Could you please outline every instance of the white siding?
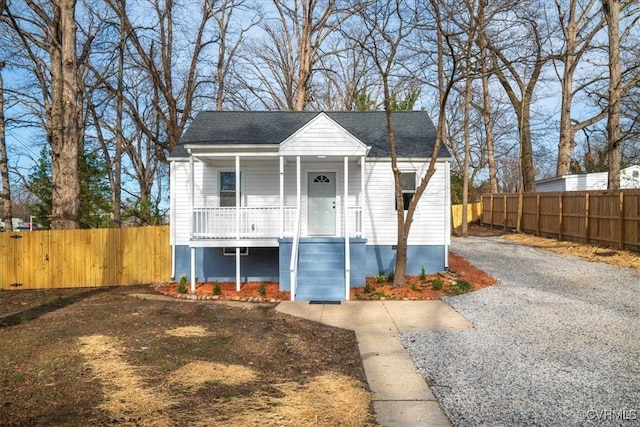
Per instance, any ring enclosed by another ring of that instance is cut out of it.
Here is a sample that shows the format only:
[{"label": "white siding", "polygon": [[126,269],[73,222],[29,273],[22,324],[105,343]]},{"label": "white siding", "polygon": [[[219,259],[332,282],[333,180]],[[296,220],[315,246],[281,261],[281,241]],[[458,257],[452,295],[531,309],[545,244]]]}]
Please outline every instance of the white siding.
[{"label": "white siding", "polygon": [[190,232],[190,228],[189,219],[190,215],[189,186],[189,161],[177,161],[172,163],[172,171],[174,175],[173,180],[174,185],[170,188],[170,197],[176,209],[172,212],[171,221],[175,231],[175,245],[182,245],[188,244]]},{"label": "white siding", "polygon": [[[365,230],[368,245],[393,245],[397,243],[397,220],[395,207],[394,182],[390,162],[367,162],[366,173]],[[446,168],[444,162],[438,162],[437,168],[419,202],[409,236],[409,244],[415,245],[422,244],[428,244],[439,245],[447,243],[446,233],[448,217],[446,186]],[[426,170],[421,162],[398,162],[400,170],[409,172]]]},{"label": "white siding", "polygon": [[[537,192],[566,191],[578,191],[601,190],[606,190],[608,183],[608,172],[599,172],[595,173],[567,175],[536,183]],[[635,165],[621,170],[621,188],[625,189],[640,188],[640,166]],[[633,176],[634,170],[638,176]]]},{"label": "white siding", "polygon": [[562,177],[558,177],[551,180],[536,183],[536,192],[546,192],[565,191],[565,179]]},{"label": "white siding", "polygon": [[[367,161],[365,171],[365,235],[370,245],[394,245],[397,240],[393,177],[389,161]],[[439,162],[437,169],[418,206],[409,239],[409,244],[446,244],[447,204],[445,163]],[[249,207],[266,206],[279,206],[279,159],[259,160],[246,160],[240,159],[242,204]],[[171,222],[175,232],[175,244],[188,244],[190,232],[189,161],[172,161],[173,184],[171,188],[172,210]],[[343,161],[301,161],[302,235],[307,235],[307,216],[308,172],[336,172],[336,225],[337,235],[342,235],[342,211],[344,204],[343,191],[344,173]],[[222,170],[234,170],[234,160],[225,161],[208,165],[198,161],[194,162],[195,206],[218,206],[218,172]],[[288,158],[284,168],[285,206],[296,206],[296,158]],[[349,164],[349,206],[360,206],[360,164],[352,160]],[[400,170],[421,172],[426,170],[423,162],[399,162]]]},{"label": "white siding", "polygon": [[360,155],[364,154],[366,150],[366,146],[359,141],[326,115],[320,114],[306,125],[282,143],[280,151],[283,155],[292,156],[300,155],[301,156],[309,155],[313,156],[322,155],[330,156],[355,155]]}]

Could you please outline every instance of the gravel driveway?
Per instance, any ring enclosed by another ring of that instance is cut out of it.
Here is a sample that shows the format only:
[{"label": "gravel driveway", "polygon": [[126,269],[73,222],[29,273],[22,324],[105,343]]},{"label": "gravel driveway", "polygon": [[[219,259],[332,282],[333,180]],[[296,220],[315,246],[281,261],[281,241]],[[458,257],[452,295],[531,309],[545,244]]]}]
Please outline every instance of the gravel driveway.
[{"label": "gravel driveway", "polygon": [[427,380],[450,420],[457,426],[540,425],[640,425],[640,275],[637,271],[583,260],[521,245],[498,238],[454,238],[450,248],[500,281],[498,285],[457,297],[446,297],[446,301],[475,325],[475,330],[464,332],[423,332],[402,334],[402,339],[419,370]]}]

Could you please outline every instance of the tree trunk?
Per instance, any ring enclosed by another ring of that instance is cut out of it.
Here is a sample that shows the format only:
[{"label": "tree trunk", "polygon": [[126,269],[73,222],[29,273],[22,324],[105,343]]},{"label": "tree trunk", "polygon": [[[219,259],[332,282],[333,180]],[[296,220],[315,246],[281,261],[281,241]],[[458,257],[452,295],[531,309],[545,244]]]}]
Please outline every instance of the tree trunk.
[{"label": "tree trunk", "polygon": [[570,165],[572,152],[575,146],[574,138],[575,134],[571,121],[571,117],[573,94],[573,76],[577,59],[576,54],[576,48],[577,26],[574,17],[575,2],[572,1],[569,20],[564,32],[565,36],[566,50],[564,56],[563,76],[561,80],[561,100],[560,133],[557,162],[556,176],[568,175],[570,171]]},{"label": "tree trunk", "polygon": [[76,44],[75,0],[61,0],[54,9],[59,25],[57,43],[52,43],[51,54],[52,96],[52,128],[53,132],[51,141],[52,163],[52,219],[51,228],[56,229],[72,229],[79,228],[80,199],[80,188],[78,176],[78,158],[82,142],[81,121],[82,107],[79,95],[79,78],[77,65]]},{"label": "tree trunk", "polygon": [[483,123],[485,134],[487,150],[489,178],[491,193],[498,193],[497,168],[495,157],[494,142],[494,138],[491,113],[491,104],[489,80],[490,74],[489,66],[491,57],[487,46],[486,34],[485,5],[485,1],[480,1],[478,15],[478,42],[480,49],[481,75],[483,103],[482,111]]},{"label": "tree trunk", "polygon": [[[118,52],[118,65],[117,78],[116,101],[116,118],[115,141],[115,150],[113,164],[112,195],[113,223],[115,228],[120,228],[122,224],[121,211],[121,180],[122,176],[121,171],[123,148],[124,144],[123,123],[124,98],[123,90],[124,80],[123,82],[124,72],[124,52],[126,48],[126,33],[124,25],[120,25],[119,31],[120,37]],[[122,8],[126,11],[126,0],[122,0]]]},{"label": "tree trunk", "polygon": [[5,137],[6,133],[4,111],[4,100],[3,81],[2,70],[5,64],[4,62],[0,62],[0,173],[2,180],[2,192],[1,197],[3,209],[2,214],[2,219],[5,224],[5,231],[13,231],[12,226],[12,205],[10,185],[6,141]]},{"label": "tree trunk", "polygon": [[482,48],[481,55],[482,78],[483,104],[482,115],[486,141],[488,161],[489,177],[491,193],[498,193],[497,168],[495,157],[494,138],[491,116],[491,104],[489,84],[489,76],[487,52],[487,48]]},{"label": "tree trunk", "polygon": [[463,181],[462,198],[462,228],[461,232],[464,237],[468,234],[467,211],[468,202],[469,184],[470,151],[470,119],[471,97],[471,87],[472,83],[471,68],[471,58],[466,58],[466,70],[464,100],[465,100],[464,105],[463,131],[464,135],[464,156],[462,176]]},{"label": "tree trunk", "polygon": [[[535,169],[533,159],[533,154],[532,139],[530,129],[530,108],[527,107],[522,109],[520,120],[521,125],[520,146],[521,147],[520,154],[520,164],[522,176],[522,186],[524,192],[535,192]],[[530,100],[527,100],[527,105],[530,106]]]},{"label": "tree trunk", "polygon": [[609,168],[608,175],[608,189],[617,191],[620,187],[620,174],[621,152],[620,145],[621,141],[620,118],[621,76],[620,49],[619,21],[620,15],[620,0],[603,0],[603,11],[607,22],[609,41],[609,72],[610,76],[608,92],[609,97],[608,104],[607,133],[608,163]]}]

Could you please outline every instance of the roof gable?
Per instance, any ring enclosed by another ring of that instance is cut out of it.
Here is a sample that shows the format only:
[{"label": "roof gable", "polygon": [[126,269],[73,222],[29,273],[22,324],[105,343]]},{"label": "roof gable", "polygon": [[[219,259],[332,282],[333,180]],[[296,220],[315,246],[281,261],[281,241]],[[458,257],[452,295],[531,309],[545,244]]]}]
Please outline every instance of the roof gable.
[{"label": "roof gable", "polygon": [[368,147],[324,113],[321,112],[281,143],[280,148],[280,153],[286,155],[365,155]]}]

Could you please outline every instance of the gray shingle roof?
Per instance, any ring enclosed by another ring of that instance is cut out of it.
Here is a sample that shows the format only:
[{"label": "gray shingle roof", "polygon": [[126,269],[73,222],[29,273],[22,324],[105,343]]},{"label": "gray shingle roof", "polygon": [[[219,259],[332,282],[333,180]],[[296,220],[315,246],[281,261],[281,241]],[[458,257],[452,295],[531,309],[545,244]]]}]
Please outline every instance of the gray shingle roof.
[{"label": "gray shingle roof", "polygon": [[[169,157],[187,157],[184,145],[189,144],[217,145],[250,144],[279,144],[319,114],[318,112],[262,111],[258,112],[248,111],[200,111],[183,135]],[[393,116],[398,157],[430,157],[435,143],[436,130],[431,120],[425,112],[417,111],[396,111]],[[329,117],[366,145],[372,147],[368,157],[390,157],[385,113],[381,111],[373,112],[325,112]],[[446,147],[441,146],[439,157],[451,157]]]}]

